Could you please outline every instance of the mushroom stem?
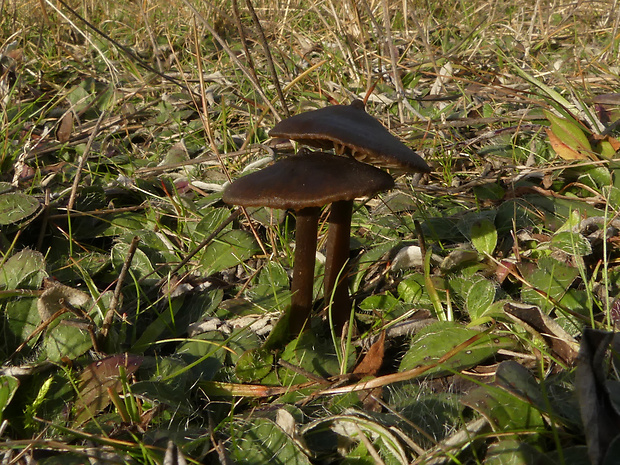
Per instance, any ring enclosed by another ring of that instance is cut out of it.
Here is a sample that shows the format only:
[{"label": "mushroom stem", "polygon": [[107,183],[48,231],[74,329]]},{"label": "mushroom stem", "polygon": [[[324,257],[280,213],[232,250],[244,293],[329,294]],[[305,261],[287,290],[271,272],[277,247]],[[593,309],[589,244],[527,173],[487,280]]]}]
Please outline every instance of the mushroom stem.
[{"label": "mushroom stem", "polygon": [[326,250],[326,260],[324,284],[324,297],[327,304],[332,298],[332,319],[335,329],[339,333],[350,316],[351,303],[349,298],[348,283],[348,274],[349,270],[348,261],[350,257],[350,235],[353,201],[348,200],[332,202],[329,218],[329,229]]},{"label": "mushroom stem", "polygon": [[289,324],[290,334],[299,334],[303,328],[311,312],[313,299],[313,288],[317,241],[318,223],[320,208],[316,207],[302,208],[296,212],[296,242],[291,289],[292,293]]}]

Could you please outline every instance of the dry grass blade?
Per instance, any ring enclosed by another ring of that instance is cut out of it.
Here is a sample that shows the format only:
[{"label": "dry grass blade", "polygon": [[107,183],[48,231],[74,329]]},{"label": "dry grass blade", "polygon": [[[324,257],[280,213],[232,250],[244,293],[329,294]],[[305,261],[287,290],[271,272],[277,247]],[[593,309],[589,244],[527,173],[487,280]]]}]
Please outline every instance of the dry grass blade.
[{"label": "dry grass blade", "polygon": [[235,53],[234,53],[226,42],[203,16],[186,0],[182,0],[193,12],[195,16],[206,29],[211,33],[226,52],[235,65],[246,77],[252,84],[255,90],[261,98],[263,102],[271,111],[275,117],[279,119],[279,114],[265,94],[260,84],[251,73],[241,62]]}]

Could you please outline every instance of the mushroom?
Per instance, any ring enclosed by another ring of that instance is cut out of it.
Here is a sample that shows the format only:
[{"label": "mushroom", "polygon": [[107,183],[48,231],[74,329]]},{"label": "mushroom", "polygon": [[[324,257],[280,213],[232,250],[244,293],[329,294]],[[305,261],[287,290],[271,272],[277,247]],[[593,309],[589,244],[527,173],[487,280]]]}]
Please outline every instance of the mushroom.
[{"label": "mushroom", "polygon": [[[336,153],[349,155],[360,161],[395,170],[409,172],[430,172],[430,168],[422,158],[393,135],[377,120],[368,114],[362,101],[356,99],[349,105],[337,105],[299,114],[281,121],[269,132],[269,136],[292,139],[303,144],[324,149],[334,149]],[[332,310],[337,309],[333,314],[338,316],[350,314],[350,306],[346,264],[349,257],[350,229],[353,201],[348,199],[332,203],[329,219],[329,230],[326,254],[327,258],[325,272],[325,296],[326,300],[333,296]],[[336,329],[341,329],[345,321],[335,320]]]},{"label": "mushroom", "polygon": [[385,168],[392,168],[400,171],[413,172],[431,172],[430,168],[422,157],[408,147],[392,134],[377,120],[367,113],[363,101],[355,100],[349,105],[336,105],[298,114],[280,121],[269,133],[270,137],[287,138],[309,146],[327,150],[334,148],[338,154],[349,154],[359,161],[368,163]]},{"label": "mushroom", "polygon": [[297,334],[302,330],[311,312],[318,223],[320,207],[334,202],[349,201],[358,197],[374,195],[381,191],[391,189],[394,185],[392,177],[378,168],[346,158],[326,153],[317,152],[306,156],[295,155],[283,159],[266,168],[237,179],[224,190],[222,198],[225,203],[250,207],[264,206],[279,209],[290,209],[296,211],[296,242],[291,289],[292,293],[289,326],[290,334]]}]

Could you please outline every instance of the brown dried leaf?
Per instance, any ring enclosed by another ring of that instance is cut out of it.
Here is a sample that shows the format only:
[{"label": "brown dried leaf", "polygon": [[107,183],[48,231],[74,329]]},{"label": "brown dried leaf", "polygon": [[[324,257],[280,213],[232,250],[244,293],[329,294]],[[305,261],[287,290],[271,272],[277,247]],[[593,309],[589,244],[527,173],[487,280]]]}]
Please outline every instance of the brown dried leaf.
[{"label": "brown dried leaf", "polygon": [[46,279],[44,282],[44,290],[37,302],[37,308],[41,319],[45,321],[64,307],[66,303],[73,307],[82,308],[90,302],[90,296],[84,292],[62,284],[51,279]]},{"label": "brown dried leaf", "polygon": [[383,331],[377,341],[375,341],[359,364],[356,367],[353,372],[355,374],[365,376],[375,376],[383,363],[385,348],[385,331]]},{"label": "brown dried leaf", "polygon": [[533,332],[544,340],[555,354],[567,364],[572,365],[577,357],[578,349],[578,345],[574,338],[560,327],[554,320],[542,312],[538,306],[512,303],[506,303],[503,310],[512,318],[523,325],[528,331]]},{"label": "brown dried leaf", "polygon": [[576,150],[571,147],[565,143],[556,136],[551,129],[545,129],[552,147],[559,157],[565,160],[586,160],[590,158],[587,153]]},{"label": "brown dried leaf", "polygon": [[60,121],[56,135],[58,141],[62,143],[68,142],[70,140],[73,130],[73,125],[74,121],[72,111],[67,111]]},{"label": "brown dried leaf", "polygon": [[94,362],[87,366],[80,377],[79,390],[79,395],[75,405],[76,416],[75,417],[75,425],[79,426],[110,404],[111,400],[107,392],[108,389],[112,389],[118,392],[122,391],[122,387],[119,374],[119,368],[123,366],[127,375],[132,374],[139,368],[143,361],[143,357],[129,354],[119,354]]},{"label": "brown dried leaf", "polygon": [[606,384],[605,359],[608,347],[613,337],[613,333],[586,328],[583,333],[580,349],[575,381],[578,398],[590,459],[593,464],[602,464],[612,442],[620,433],[620,416],[613,406]]},{"label": "brown dried leaf", "polygon": [[[381,367],[383,363],[385,352],[385,340],[386,332],[382,331],[380,336],[372,345],[364,357],[354,370],[353,374],[361,376],[375,376]],[[376,400],[382,398],[383,387],[378,387],[368,391],[359,392],[359,396],[365,410],[379,412],[382,408],[381,404]]]}]

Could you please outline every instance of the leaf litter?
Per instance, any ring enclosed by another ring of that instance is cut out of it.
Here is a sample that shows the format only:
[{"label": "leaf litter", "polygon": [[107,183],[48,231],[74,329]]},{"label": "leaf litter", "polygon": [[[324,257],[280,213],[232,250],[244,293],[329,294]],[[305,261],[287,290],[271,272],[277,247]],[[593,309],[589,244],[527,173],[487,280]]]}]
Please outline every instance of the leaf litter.
[{"label": "leaf litter", "polygon": [[[617,447],[615,327],[619,283],[616,161],[619,111],[613,8],[556,5],[536,20],[531,6],[477,4],[458,12],[449,5],[419,11],[408,2],[374,2],[369,8],[331,3],[284,10],[268,2],[222,7],[174,1],[143,10],[129,3],[74,11],[63,2],[38,4],[39,17],[20,4],[0,21],[0,113],[3,118],[0,193],[0,295],[4,339],[0,406],[7,459],[16,458],[11,441],[30,441],[30,456],[54,449],[78,458],[93,454],[90,442],[129,462],[178,460],[256,463],[271,460],[289,463],[355,461],[374,463],[504,463],[508,458],[524,463],[610,463]],[[294,214],[232,210],[220,201],[226,183],[292,150],[290,142],[267,139],[268,129],[290,114],[356,99],[366,99],[367,111],[433,166],[432,174],[397,177],[397,189],[378,200],[358,199],[354,210],[350,262],[354,314],[341,334],[330,329],[322,289],[327,212],[321,214],[313,291],[314,311],[306,332],[294,341],[287,341],[285,328],[295,237]]]}]

